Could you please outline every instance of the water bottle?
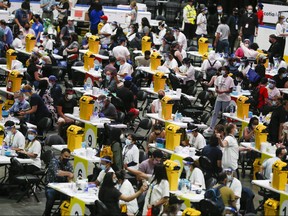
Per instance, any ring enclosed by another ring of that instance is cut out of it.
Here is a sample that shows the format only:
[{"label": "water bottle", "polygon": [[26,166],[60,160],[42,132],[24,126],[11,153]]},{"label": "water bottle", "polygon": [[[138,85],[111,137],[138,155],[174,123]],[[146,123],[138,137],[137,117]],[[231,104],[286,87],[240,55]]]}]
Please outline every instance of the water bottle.
[{"label": "water bottle", "polygon": [[259,118],[260,123],[264,122],[263,121],[263,116],[261,111]]},{"label": "water bottle", "polygon": [[153,80],[150,85],[150,89],[154,89],[154,87]]},{"label": "water bottle", "polygon": [[84,140],[82,143],[82,148],[86,148],[86,142]]}]

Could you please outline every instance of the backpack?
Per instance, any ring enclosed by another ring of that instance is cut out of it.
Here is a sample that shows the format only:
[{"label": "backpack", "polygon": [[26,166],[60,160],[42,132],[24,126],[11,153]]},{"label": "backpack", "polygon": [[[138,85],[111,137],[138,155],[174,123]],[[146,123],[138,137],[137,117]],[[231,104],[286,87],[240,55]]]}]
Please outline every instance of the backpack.
[{"label": "backpack", "polygon": [[216,59],[212,65],[209,59],[208,61],[210,66],[210,67],[206,69],[206,80],[210,81],[212,77],[216,74],[217,70],[218,69],[214,68],[213,67],[217,61]]},{"label": "backpack", "polygon": [[256,109],[257,106],[259,101],[260,92],[260,88],[258,87],[254,88],[251,92],[251,95],[249,96],[249,100],[248,102],[250,103],[251,107]]},{"label": "backpack", "polygon": [[221,185],[215,188],[211,188],[206,191],[204,195],[205,199],[208,199],[214,202],[218,208],[219,212],[223,213],[222,212],[224,211],[225,207],[223,200],[221,196],[220,189],[225,186],[223,185]]},{"label": "backpack", "polygon": [[247,74],[247,77],[249,81],[253,83],[257,82],[260,78],[259,74],[254,70],[255,69],[250,68]]}]

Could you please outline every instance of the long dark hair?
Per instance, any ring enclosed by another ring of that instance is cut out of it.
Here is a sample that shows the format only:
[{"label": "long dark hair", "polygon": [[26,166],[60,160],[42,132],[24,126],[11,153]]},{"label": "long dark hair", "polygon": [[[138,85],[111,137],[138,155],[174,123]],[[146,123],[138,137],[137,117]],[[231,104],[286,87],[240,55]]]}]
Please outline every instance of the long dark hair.
[{"label": "long dark hair", "polygon": [[154,174],[153,172],[154,177],[152,181],[152,182],[156,181],[157,184],[160,184],[161,180],[168,180],[168,179],[165,166],[162,164],[157,164],[156,166],[155,164],[154,170]]},{"label": "long dark hair", "polygon": [[257,117],[252,117],[249,122],[248,127],[249,129],[253,129],[252,128],[253,123],[256,119],[259,123],[259,121]]}]

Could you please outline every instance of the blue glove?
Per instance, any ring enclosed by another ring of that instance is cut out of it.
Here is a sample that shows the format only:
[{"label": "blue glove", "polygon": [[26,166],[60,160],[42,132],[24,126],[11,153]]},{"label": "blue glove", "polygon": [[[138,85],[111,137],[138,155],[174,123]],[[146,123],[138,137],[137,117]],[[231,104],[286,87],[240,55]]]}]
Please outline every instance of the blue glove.
[{"label": "blue glove", "polygon": [[99,117],[102,118],[100,117],[104,117],[106,116],[102,113],[99,113]]},{"label": "blue glove", "polygon": [[128,63],[132,65],[132,62],[129,58],[129,60],[127,60],[127,64]]}]

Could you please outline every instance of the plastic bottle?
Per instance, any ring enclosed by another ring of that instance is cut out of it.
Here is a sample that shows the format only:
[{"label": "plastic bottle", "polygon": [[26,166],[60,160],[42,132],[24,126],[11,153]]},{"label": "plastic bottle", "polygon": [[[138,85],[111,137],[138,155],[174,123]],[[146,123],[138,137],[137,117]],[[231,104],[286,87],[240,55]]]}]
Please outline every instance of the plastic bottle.
[{"label": "plastic bottle", "polygon": [[259,118],[259,122],[262,123],[263,121],[263,116],[261,111]]},{"label": "plastic bottle", "polygon": [[150,89],[153,89],[154,87],[154,85],[153,80],[150,85]]}]

